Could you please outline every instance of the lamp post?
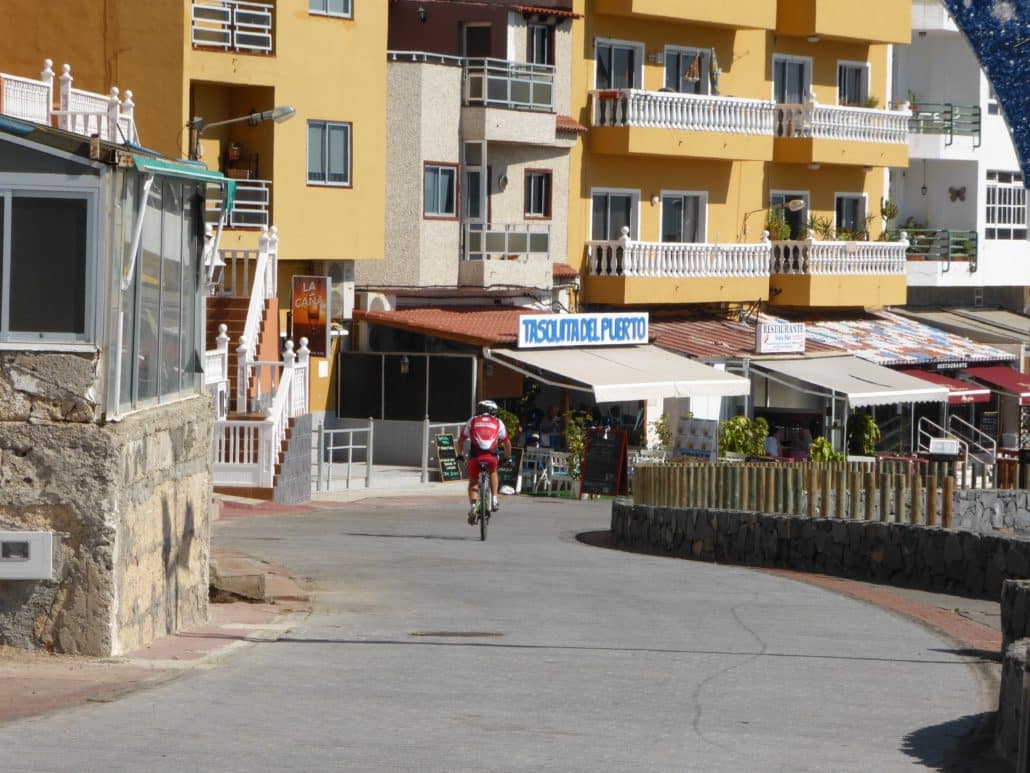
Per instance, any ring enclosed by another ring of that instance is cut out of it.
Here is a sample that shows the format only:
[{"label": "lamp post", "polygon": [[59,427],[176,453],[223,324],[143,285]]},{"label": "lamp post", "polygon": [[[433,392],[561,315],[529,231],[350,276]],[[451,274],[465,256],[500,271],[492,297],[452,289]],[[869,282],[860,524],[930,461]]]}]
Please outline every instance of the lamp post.
[{"label": "lamp post", "polygon": [[740,241],[747,237],[749,231],[748,226],[748,222],[750,217],[755,214],[766,210],[770,211],[783,210],[791,212],[799,212],[805,208],[805,203],[803,199],[791,199],[791,200],[778,204],[773,205],[767,208],[763,207],[749,211],[744,216],[742,224],[741,237]]},{"label": "lamp post", "polygon": [[231,124],[245,122],[252,126],[269,121],[280,123],[288,120],[294,116],[296,112],[294,107],[287,105],[285,106],[278,106],[273,109],[259,112],[253,111],[247,115],[225,120],[207,123],[199,116],[195,116],[187,125],[190,130],[190,146],[189,159],[198,161],[201,157],[200,140],[204,132],[209,128]]}]

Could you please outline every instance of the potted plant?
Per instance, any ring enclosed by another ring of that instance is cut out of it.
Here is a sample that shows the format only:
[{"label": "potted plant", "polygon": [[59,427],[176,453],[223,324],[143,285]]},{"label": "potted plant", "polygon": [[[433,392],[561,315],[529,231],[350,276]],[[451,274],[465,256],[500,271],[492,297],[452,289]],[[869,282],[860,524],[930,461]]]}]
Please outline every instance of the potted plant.
[{"label": "potted plant", "polygon": [[769,433],[769,427],[767,421],[763,418],[759,417],[753,420],[743,416],[737,416],[720,423],[719,430],[719,451],[720,455],[731,458],[761,457],[765,455],[765,441]]},{"label": "potted plant", "polygon": [[875,453],[876,445],[881,440],[881,434],[875,421],[871,415],[865,414],[852,414],[849,418],[847,426],[847,446],[851,454],[871,456]]},{"label": "potted plant", "polygon": [[809,460],[815,462],[828,462],[843,461],[845,457],[840,453],[833,450],[829,441],[824,436],[814,439],[809,449]]}]

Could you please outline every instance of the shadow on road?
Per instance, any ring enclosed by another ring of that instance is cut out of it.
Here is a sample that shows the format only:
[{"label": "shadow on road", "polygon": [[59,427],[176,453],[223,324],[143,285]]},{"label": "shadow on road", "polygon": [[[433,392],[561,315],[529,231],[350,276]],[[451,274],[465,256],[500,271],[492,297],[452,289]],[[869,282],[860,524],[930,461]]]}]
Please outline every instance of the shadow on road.
[{"label": "shadow on road", "polygon": [[903,740],[901,749],[905,754],[934,769],[957,773],[974,770],[984,773],[1007,771],[1012,768],[995,753],[993,746],[993,734],[994,712],[986,712],[979,714],[969,715],[943,723],[922,728],[907,735]]}]

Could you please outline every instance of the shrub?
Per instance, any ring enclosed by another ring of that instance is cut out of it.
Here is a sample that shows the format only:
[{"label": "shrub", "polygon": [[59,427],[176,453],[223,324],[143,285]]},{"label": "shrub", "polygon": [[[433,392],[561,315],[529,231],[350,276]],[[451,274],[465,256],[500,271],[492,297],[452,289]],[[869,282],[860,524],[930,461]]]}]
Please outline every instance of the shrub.
[{"label": "shrub", "polygon": [[722,455],[730,452],[743,454],[750,457],[759,457],[765,455],[765,441],[769,433],[769,427],[767,421],[763,418],[759,417],[753,420],[743,416],[739,416],[721,422],[719,429],[719,450]]},{"label": "shrub", "polygon": [[829,441],[824,437],[820,437],[813,440],[809,450],[809,457],[810,461],[819,462],[824,462],[843,461],[845,458],[844,454],[834,451]]}]

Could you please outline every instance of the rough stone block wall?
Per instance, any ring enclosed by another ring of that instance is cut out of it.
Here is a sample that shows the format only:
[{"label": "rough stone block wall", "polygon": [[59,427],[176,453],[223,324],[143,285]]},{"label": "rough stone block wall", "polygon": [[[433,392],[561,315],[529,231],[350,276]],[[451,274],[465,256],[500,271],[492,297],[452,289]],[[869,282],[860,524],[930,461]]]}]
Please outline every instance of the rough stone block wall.
[{"label": "rough stone block wall", "polygon": [[984,533],[1000,531],[1023,535],[1030,535],[1030,490],[985,490],[967,489],[956,491],[954,497],[954,514],[953,523],[958,528]]},{"label": "rough stone block wall", "polygon": [[1030,637],[1030,581],[1024,580],[1007,580],[1003,586],[1000,603],[1000,609],[1003,638],[1003,650],[1013,641],[1023,638]]},{"label": "rough stone block wall", "polygon": [[707,561],[783,567],[997,599],[1005,579],[1030,579],[1030,541],[1021,538],[896,523],[866,522],[720,510],[662,508],[615,502],[612,509],[611,529],[615,544]]},{"label": "rough stone block wall", "polygon": [[1030,639],[1019,639],[1003,647],[1003,660],[998,709],[995,726],[995,745],[999,754],[1013,763],[1017,760],[1021,727],[1024,722],[1022,702],[1023,696],[1023,676],[1027,660],[1027,649],[1030,644]]},{"label": "rough stone block wall", "polygon": [[291,439],[283,459],[282,466],[273,494],[273,501],[282,504],[295,504],[309,501],[311,497],[312,459],[312,416],[308,414],[295,419]]},{"label": "rough stone block wall", "polygon": [[0,353],[0,529],[52,531],[56,534],[53,581],[0,581],[0,644],[65,653],[106,656],[145,644],[156,635],[206,619],[210,511],[211,406],[206,396],[140,411],[117,423],[99,423],[96,416],[97,357],[93,355]]}]

